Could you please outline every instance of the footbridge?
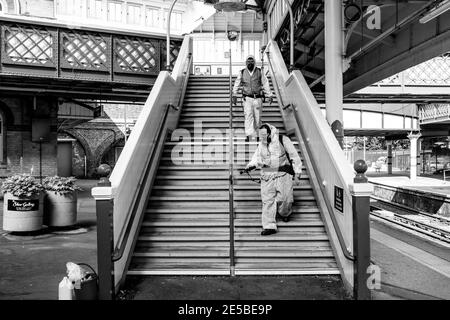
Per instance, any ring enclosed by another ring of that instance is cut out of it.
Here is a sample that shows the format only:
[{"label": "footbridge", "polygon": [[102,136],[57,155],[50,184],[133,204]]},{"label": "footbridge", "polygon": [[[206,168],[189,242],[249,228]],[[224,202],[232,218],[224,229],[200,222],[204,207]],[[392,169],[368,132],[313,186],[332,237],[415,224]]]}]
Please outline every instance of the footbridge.
[{"label": "footbridge", "polygon": [[[73,26],[43,19],[14,16],[0,15],[0,43],[1,47],[0,70],[0,89],[3,94],[19,92],[23,95],[43,95],[74,99],[111,100],[122,101],[145,101],[160,71],[165,69],[166,49],[166,41],[163,35],[152,35],[142,32],[119,30],[111,30],[100,28]],[[179,51],[182,39],[178,37],[172,37],[170,52],[171,65],[173,66]]]}]

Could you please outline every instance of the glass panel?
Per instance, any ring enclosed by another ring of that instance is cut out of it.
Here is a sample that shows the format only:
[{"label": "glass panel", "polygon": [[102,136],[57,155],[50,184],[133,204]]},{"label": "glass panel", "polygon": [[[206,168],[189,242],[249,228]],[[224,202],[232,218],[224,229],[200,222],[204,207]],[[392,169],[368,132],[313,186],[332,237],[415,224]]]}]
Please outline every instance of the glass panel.
[{"label": "glass panel", "polygon": [[109,21],[118,22],[122,22],[122,2],[110,1],[108,3],[108,19]]},{"label": "glass panel", "polygon": [[91,18],[101,19],[103,16],[103,7],[102,0],[89,0],[88,5],[88,16]]},{"label": "glass panel", "polygon": [[344,110],[343,113],[343,117],[344,127],[349,128],[361,128],[361,116],[360,111],[354,110]]},{"label": "glass panel", "polygon": [[159,9],[155,7],[146,7],[146,25],[151,27],[162,27],[160,26],[159,26],[160,20],[160,9]]},{"label": "glass panel", "polygon": [[140,5],[132,4],[128,4],[127,9],[127,22],[130,24],[140,24],[141,20],[141,7]]},{"label": "glass panel", "polygon": [[83,4],[86,0],[58,0],[57,5],[57,14],[64,15],[79,16],[83,16]]},{"label": "glass panel", "polygon": [[382,127],[382,115],[381,113],[369,112],[363,112],[362,115],[362,128],[377,128],[381,129]]},{"label": "glass panel", "polygon": [[395,115],[385,114],[384,117],[384,128],[396,129],[400,129],[403,128],[403,116],[399,116]]}]

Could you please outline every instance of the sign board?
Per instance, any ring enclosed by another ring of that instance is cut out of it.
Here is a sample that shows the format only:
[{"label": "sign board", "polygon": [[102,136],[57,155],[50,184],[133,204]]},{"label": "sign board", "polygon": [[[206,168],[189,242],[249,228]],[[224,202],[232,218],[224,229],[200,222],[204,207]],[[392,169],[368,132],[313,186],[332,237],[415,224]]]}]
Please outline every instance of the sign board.
[{"label": "sign board", "polygon": [[8,202],[7,206],[9,211],[22,211],[20,212],[27,211],[35,211],[39,210],[39,200],[37,199],[35,200],[8,200]]},{"label": "sign board", "polygon": [[344,208],[343,195],[343,188],[342,188],[335,186],[334,189],[334,208],[339,211],[343,213]]}]

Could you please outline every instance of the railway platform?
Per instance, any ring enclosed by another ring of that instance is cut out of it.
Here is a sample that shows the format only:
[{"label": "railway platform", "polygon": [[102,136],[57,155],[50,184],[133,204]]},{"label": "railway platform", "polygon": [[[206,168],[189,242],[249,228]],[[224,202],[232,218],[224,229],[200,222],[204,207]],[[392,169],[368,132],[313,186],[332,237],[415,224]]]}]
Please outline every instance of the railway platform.
[{"label": "railway platform", "polygon": [[[96,185],[97,180],[78,180],[84,190],[79,196],[79,225],[87,232],[75,234],[39,235],[31,241],[27,237],[10,236],[4,233],[0,235],[1,251],[0,262],[4,271],[0,284],[0,300],[10,299],[27,300],[57,300],[57,285],[64,275],[66,261],[87,262],[97,269],[95,239],[97,234],[94,199],[90,195],[90,189]],[[151,300],[167,299],[171,300],[214,299],[228,300],[251,299],[288,300],[313,299],[348,299],[343,289],[339,276],[268,276],[211,277],[176,276],[151,276],[143,278],[130,277],[126,284],[122,299]],[[377,300],[418,299],[450,299],[450,247],[440,246],[412,235],[401,228],[372,218],[371,227],[371,241],[372,259],[381,269],[381,289],[372,291],[372,299]],[[161,290],[149,290],[156,287]]]}]

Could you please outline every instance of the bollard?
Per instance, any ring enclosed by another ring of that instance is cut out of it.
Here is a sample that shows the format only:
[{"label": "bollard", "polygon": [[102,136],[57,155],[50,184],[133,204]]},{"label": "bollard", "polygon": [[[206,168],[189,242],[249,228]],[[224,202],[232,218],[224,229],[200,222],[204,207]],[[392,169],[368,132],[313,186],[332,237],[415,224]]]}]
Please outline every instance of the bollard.
[{"label": "bollard", "polygon": [[115,293],[114,276],[114,264],[112,258],[114,251],[113,228],[113,210],[114,204],[111,192],[111,183],[108,178],[112,170],[110,166],[106,164],[102,164],[97,168],[97,172],[100,177],[98,188],[92,188],[92,194],[96,201],[97,231],[97,250],[98,272],[98,283],[99,287],[98,296],[99,300],[114,300]]},{"label": "bollard", "polygon": [[350,191],[352,195],[353,227],[353,253],[355,257],[354,268],[354,299],[359,300],[371,300],[371,294],[367,284],[368,276],[369,278],[368,269],[370,265],[370,226],[369,222],[370,206],[370,196],[373,191],[373,186],[369,184],[365,173],[367,170],[367,165],[364,160],[357,160],[354,164],[354,168],[357,174],[354,179],[354,184],[350,185]]}]

